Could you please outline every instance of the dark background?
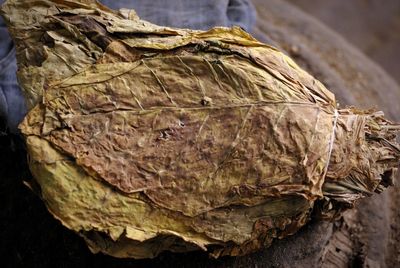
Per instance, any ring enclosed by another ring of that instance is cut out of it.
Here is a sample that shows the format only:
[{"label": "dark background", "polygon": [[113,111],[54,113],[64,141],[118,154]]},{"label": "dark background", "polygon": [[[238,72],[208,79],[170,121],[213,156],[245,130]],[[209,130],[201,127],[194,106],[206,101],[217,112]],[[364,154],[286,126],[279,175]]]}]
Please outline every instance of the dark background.
[{"label": "dark background", "polygon": [[324,23],[343,36],[351,43],[380,65],[395,79],[400,82],[400,0],[286,0],[304,11],[317,18]]}]

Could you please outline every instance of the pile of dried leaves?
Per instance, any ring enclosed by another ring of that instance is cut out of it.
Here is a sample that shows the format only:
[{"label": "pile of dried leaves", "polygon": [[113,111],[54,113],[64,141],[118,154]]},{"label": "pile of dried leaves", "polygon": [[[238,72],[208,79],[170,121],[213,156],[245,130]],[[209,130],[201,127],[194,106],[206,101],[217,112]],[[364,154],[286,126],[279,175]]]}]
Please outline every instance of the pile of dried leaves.
[{"label": "pile of dried leaves", "polygon": [[351,108],[338,110],[334,95],[277,49],[259,42],[239,28],[215,28],[208,31],[196,31],[163,27],[140,20],[132,10],[113,11],[92,0],[71,1],[57,0],[18,1],[8,0],[1,8],[17,47],[19,82],[25,93],[30,110],[20,127],[26,139],[31,170],[36,180],[30,186],[39,193],[51,213],[67,227],[83,236],[94,253],[100,251],[118,257],[152,258],[164,250],[178,252],[201,249],[210,251],[213,256],[242,255],[269,245],[274,238],[281,238],[294,233],[309,220],[315,201],[319,200],[318,214],[327,218],[335,217],[344,209],[352,206],[357,199],[378,192],[392,183],[393,174],[400,160],[400,152],[395,139],[399,127],[384,119],[382,113]]}]

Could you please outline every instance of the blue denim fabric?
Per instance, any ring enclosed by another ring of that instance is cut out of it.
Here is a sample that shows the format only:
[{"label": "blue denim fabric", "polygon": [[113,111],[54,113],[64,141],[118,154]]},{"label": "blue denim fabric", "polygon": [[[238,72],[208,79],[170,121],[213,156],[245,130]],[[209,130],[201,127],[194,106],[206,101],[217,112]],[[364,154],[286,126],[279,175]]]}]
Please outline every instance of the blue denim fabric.
[{"label": "blue denim fabric", "polygon": [[239,26],[248,31],[251,31],[255,23],[256,17],[255,9],[249,0],[159,0],[99,0],[104,4],[114,9],[127,8],[134,9],[140,18],[156,24],[175,27],[206,30],[216,26]]},{"label": "blue denim fabric", "polygon": [[[255,23],[256,15],[255,9],[249,0],[141,0],[101,0],[102,3],[114,9],[125,8],[135,9],[138,15],[143,19],[156,24],[174,27],[197,29],[207,29],[217,26],[230,26],[237,25],[248,31],[250,31]],[[22,120],[26,112],[26,105],[21,91],[17,84],[16,75],[17,67],[15,57],[15,51],[10,37],[5,26],[4,22],[0,16],[0,117],[4,118],[8,127],[11,132],[18,132],[17,126]],[[0,0],[1,5],[5,0]]]},{"label": "blue denim fabric", "polygon": [[0,116],[4,120],[7,127],[10,132],[14,133],[18,132],[18,125],[22,120],[26,113],[26,107],[24,98],[17,82],[16,73],[17,69],[14,46],[1,17],[0,18]]}]

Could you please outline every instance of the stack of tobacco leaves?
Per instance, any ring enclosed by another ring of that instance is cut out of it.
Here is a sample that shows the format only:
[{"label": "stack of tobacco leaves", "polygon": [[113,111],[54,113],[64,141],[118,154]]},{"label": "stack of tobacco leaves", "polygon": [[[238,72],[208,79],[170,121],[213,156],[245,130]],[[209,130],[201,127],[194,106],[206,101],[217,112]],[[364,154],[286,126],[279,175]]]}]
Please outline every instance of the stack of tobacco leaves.
[{"label": "stack of tobacco leaves", "polygon": [[166,250],[179,252],[202,249],[216,257],[224,255],[242,255],[270,245],[273,239],[293,234],[309,220],[316,203],[320,201],[319,214],[326,218],[332,218],[361,198],[382,190],[393,183],[393,174],[399,162],[400,152],[395,139],[399,127],[384,118],[382,113],[351,108],[338,110],[334,95],[280,51],[255,39],[239,28],[215,28],[208,31],[197,31],[157,26],[139,19],[133,10],[113,11],[92,0],[71,1],[59,0],[8,0],[1,8],[15,42],[19,67],[18,76],[30,110],[20,127],[28,148],[30,168],[35,179],[32,188],[38,192],[52,214],[65,226],[83,237],[93,252],[102,252],[118,257],[151,258]]}]

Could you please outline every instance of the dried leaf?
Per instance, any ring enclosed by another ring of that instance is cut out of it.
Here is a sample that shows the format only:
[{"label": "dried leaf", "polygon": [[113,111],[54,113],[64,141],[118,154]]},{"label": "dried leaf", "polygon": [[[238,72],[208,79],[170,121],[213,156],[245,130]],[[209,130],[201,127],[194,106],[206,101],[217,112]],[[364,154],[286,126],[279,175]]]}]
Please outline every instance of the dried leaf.
[{"label": "dried leaf", "polygon": [[114,12],[94,1],[37,0],[33,2],[8,0],[1,9],[16,43],[19,68],[18,76],[31,110],[20,127],[26,139],[32,173],[41,188],[41,195],[51,213],[67,227],[83,236],[94,253],[100,251],[118,257],[151,258],[165,250],[179,252],[200,249],[210,251],[213,256],[242,255],[270,245],[274,238],[281,238],[294,233],[307,222],[316,201],[324,205],[317,208],[322,216],[332,218],[359,199],[389,186],[400,157],[400,151],[395,140],[398,127],[385,119],[381,113],[350,108],[337,111],[334,95],[281,52],[271,46],[261,43],[239,28],[215,28],[208,31],[194,31],[157,26],[141,20],[131,11]]}]

